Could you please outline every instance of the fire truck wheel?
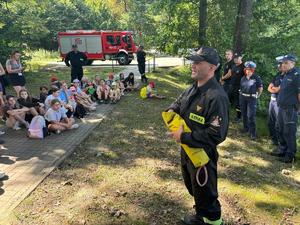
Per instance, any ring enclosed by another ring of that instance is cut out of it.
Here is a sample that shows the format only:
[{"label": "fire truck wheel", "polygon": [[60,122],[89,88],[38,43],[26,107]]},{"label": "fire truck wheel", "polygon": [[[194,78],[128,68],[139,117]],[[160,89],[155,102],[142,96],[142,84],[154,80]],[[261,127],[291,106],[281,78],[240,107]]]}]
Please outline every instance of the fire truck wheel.
[{"label": "fire truck wheel", "polygon": [[87,60],[86,66],[87,65],[92,65],[93,61],[94,60]]},{"label": "fire truck wheel", "polygon": [[118,56],[118,63],[121,65],[127,65],[128,63],[128,56],[124,53],[120,53]]}]

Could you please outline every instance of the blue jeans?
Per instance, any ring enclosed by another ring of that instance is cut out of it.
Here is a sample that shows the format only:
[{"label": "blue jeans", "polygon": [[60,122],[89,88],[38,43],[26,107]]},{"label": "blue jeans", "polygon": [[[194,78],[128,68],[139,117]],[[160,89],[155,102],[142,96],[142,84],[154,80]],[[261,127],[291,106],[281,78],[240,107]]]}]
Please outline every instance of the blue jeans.
[{"label": "blue jeans", "polygon": [[268,119],[268,125],[269,131],[273,144],[278,145],[278,128],[278,124],[277,120],[279,108],[278,109],[277,101],[275,100],[271,100],[269,104]]},{"label": "blue jeans", "polygon": [[296,137],[298,118],[298,113],[296,109],[296,107],[292,107],[284,108],[279,107],[278,116],[279,137],[279,150],[290,157],[294,157],[296,153],[297,150]]},{"label": "blue jeans", "polygon": [[244,130],[249,131],[250,135],[256,137],[256,125],[255,121],[257,104],[257,99],[254,97],[247,97],[240,95],[240,104],[243,121]]}]

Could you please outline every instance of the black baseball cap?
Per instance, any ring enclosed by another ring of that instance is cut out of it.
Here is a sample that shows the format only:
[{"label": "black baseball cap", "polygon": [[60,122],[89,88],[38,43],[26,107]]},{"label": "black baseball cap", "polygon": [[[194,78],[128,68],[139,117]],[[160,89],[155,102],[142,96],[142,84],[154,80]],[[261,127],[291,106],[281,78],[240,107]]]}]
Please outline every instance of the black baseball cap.
[{"label": "black baseball cap", "polygon": [[242,54],[237,52],[235,54],[234,52],[233,58],[237,58],[242,57]]},{"label": "black baseball cap", "polygon": [[200,47],[197,51],[196,49],[196,53],[191,55],[185,58],[192,61],[197,62],[205,61],[216,66],[218,66],[220,62],[219,56],[217,50],[213,48],[209,47]]}]

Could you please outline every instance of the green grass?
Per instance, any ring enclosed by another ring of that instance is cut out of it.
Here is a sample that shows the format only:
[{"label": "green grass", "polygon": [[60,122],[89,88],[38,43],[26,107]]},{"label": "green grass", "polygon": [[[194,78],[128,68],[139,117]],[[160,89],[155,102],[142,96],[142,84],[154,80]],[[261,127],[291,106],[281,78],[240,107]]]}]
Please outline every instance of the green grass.
[{"label": "green grass", "polygon": [[[168,97],[166,100],[141,100],[138,92],[130,93],[120,101],[109,115],[76,150],[76,152],[48,177],[14,212],[13,224],[90,224],[107,225],[132,224],[136,225],[165,224],[178,224],[178,218],[188,212],[192,212],[193,201],[183,184],[180,169],[180,157],[178,145],[173,141],[166,137],[166,130],[161,118],[161,113],[187,86],[187,77],[173,71],[162,70],[148,76],[157,83],[157,92]],[[299,162],[286,166],[267,154],[271,151],[271,143],[267,136],[266,118],[258,118],[258,131],[259,139],[255,142],[239,132],[241,124],[231,124],[227,140],[219,146],[219,193],[226,224],[297,224],[300,220],[300,175]],[[111,216],[115,210],[123,210],[126,214],[119,217]],[[281,174],[281,169],[289,169],[292,173],[287,176]],[[72,180],[72,186],[62,185],[65,180]]]}]

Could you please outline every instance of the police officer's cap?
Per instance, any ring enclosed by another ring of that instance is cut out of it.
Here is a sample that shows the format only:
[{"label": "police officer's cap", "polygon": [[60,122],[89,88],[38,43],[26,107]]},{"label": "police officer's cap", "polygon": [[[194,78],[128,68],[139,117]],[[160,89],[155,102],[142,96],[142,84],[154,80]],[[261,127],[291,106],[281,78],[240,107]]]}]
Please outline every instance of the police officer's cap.
[{"label": "police officer's cap", "polygon": [[219,62],[219,58],[217,50],[213,48],[209,47],[201,47],[193,54],[185,58],[192,61],[197,62],[205,61],[216,66],[218,66]]},{"label": "police officer's cap", "polygon": [[282,55],[283,56],[278,56],[275,58],[277,63],[279,64],[282,63],[284,56]]},{"label": "police officer's cap", "polygon": [[285,55],[282,60],[283,61],[289,61],[296,62],[297,61],[297,57],[296,56],[292,54],[287,54],[289,55]]},{"label": "police officer's cap", "polygon": [[256,64],[252,61],[248,61],[246,62],[245,62],[244,66],[246,67],[244,68],[248,68],[255,69],[256,68]]}]

